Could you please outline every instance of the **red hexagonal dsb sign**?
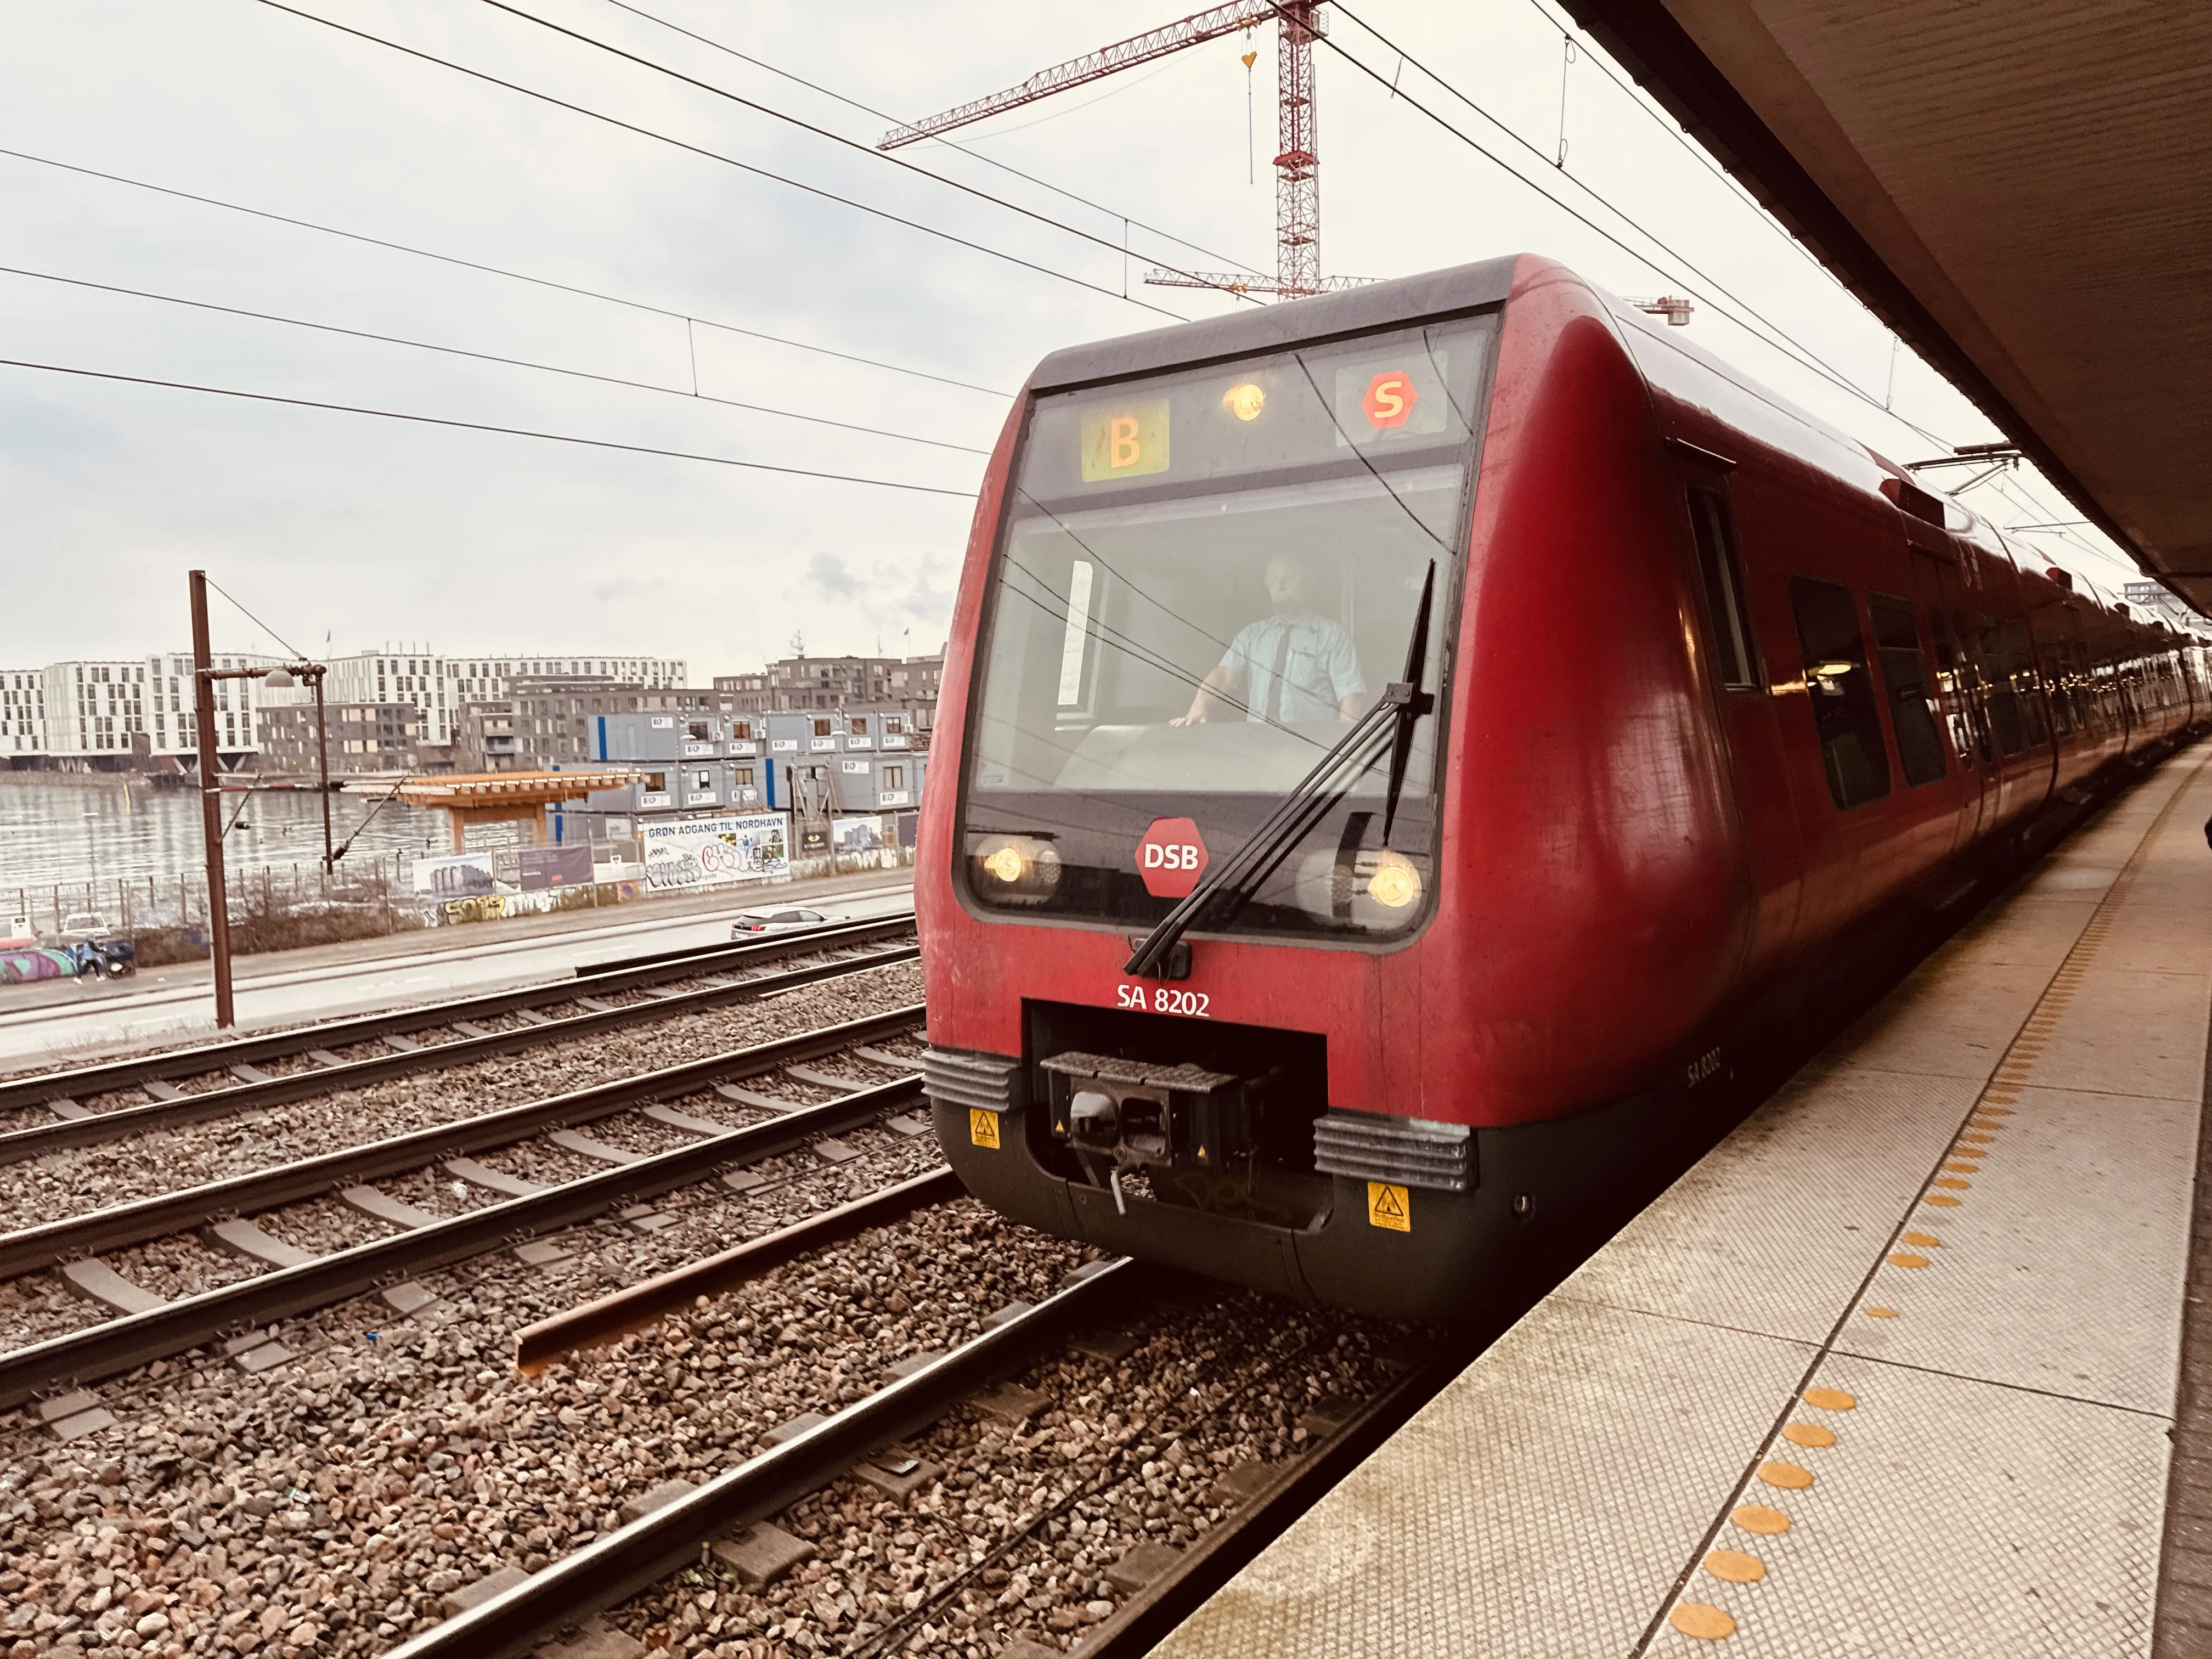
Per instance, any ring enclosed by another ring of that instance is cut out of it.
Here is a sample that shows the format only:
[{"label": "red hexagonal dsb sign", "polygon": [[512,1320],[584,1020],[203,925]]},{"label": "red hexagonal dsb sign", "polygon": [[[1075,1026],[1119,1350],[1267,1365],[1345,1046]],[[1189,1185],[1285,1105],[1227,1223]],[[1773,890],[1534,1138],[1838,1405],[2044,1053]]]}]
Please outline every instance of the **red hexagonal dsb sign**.
[{"label": "red hexagonal dsb sign", "polygon": [[1194,821],[1188,817],[1165,817],[1154,820],[1137,844],[1134,855],[1137,867],[1148,892],[1157,897],[1182,898],[1192,893],[1210,858]]}]

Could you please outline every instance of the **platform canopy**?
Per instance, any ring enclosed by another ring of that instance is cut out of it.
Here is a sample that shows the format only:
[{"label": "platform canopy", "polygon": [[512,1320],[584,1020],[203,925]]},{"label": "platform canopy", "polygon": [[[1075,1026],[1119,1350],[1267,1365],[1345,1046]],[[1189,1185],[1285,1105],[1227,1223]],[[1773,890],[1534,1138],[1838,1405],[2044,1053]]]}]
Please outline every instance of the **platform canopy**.
[{"label": "platform canopy", "polygon": [[474,807],[544,805],[583,798],[592,792],[624,787],[635,776],[629,770],[616,770],[434,775],[411,779],[399,785],[397,792],[404,801],[423,807]]},{"label": "platform canopy", "polygon": [[2212,4],[2130,0],[1563,0],[1566,9],[1918,353],[1960,386],[2090,518],[2200,609],[2212,614]]},{"label": "platform canopy", "polygon": [[593,791],[624,788],[635,775],[628,770],[577,771],[438,775],[404,780],[395,789],[399,798],[415,805],[443,810],[447,815],[453,852],[465,851],[467,825],[521,820],[530,825],[534,844],[544,846],[548,839],[547,807],[585,798]]}]

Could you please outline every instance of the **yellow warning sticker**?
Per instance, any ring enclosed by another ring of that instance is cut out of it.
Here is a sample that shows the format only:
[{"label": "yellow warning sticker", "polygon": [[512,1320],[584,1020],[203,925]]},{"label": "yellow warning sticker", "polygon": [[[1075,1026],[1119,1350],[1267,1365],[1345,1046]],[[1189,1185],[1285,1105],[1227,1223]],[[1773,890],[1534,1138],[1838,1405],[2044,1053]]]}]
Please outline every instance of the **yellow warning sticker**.
[{"label": "yellow warning sticker", "polygon": [[999,1113],[987,1109],[970,1108],[970,1135],[972,1145],[992,1150],[1000,1149]]},{"label": "yellow warning sticker", "polygon": [[1367,1184],[1369,1222],[1372,1226],[1410,1232],[1410,1211],[1407,1188],[1403,1186],[1369,1181]]}]

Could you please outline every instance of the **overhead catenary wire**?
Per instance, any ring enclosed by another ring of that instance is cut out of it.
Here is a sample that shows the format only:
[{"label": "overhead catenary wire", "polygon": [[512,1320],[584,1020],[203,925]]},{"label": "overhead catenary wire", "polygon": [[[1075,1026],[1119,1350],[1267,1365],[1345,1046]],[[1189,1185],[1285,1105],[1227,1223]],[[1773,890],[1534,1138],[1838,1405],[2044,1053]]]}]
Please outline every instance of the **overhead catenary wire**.
[{"label": "overhead catenary wire", "polygon": [[1190,320],[1181,314],[1089,280],[813,185],[688,141],[324,16],[283,3],[283,0],[256,0],[267,8],[574,113],[846,207],[1032,271],[1180,321]]},{"label": "overhead catenary wire", "polygon": [[225,397],[268,404],[384,418],[413,423],[532,439],[614,451],[676,459],[745,470],[969,500],[975,491],[755,461],[629,442],[323,400],[27,360],[0,358],[0,367]]},{"label": "overhead catenary wire", "polygon": [[[1940,434],[1896,411],[1889,399],[1878,398],[1838,371],[1781,328],[1708,276],[1649,229],[1579,177],[1576,181],[1585,192],[1668,255],[1679,261],[1757,319],[1759,327],[1752,325],[1707,297],[1705,303],[1753,336],[1900,424],[1925,441],[1949,450],[1954,446]],[[1595,232],[1658,273],[1679,283],[1681,279],[1642,252],[1628,245],[1552,192],[1539,180],[1521,173],[1468,134],[1397,87],[1395,78],[1389,82],[1395,96],[1402,97],[1431,120],[1511,176],[1536,191]],[[1410,63],[1425,77],[1542,161],[1541,153],[1501,120],[1347,8],[1339,0],[1331,0],[1339,12],[1406,63]],[[1383,83],[1380,74],[1349,52],[1335,38],[1322,35],[1323,43],[1370,79]],[[2096,557],[2126,565],[2125,556],[2100,547],[2069,530],[2066,536],[2080,550]],[[1741,197],[1808,258],[1814,256],[1751,198]],[[2008,495],[2015,488],[2032,500],[2036,499],[2025,484],[2002,473],[1990,482]],[[1603,64],[1601,54],[1591,54],[1608,77],[1628,90],[1609,67]],[[1725,176],[1702,155],[1699,160],[1726,183]],[[1696,154],[1687,136],[1678,132],[1676,137]],[[2051,509],[2039,501],[2037,510],[2055,518]],[[1538,0],[1530,0],[1540,14],[1550,17]],[[1651,112],[1643,100],[1631,96],[1638,107]],[[1281,9],[1273,0],[1265,0],[1279,15]]]},{"label": "overhead catenary wire", "polygon": [[[927,142],[958,153],[1066,199],[1240,270],[1254,268],[1252,264],[1114,209],[942,135],[933,135]],[[854,110],[898,126],[911,125],[903,118],[876,107],[623,0],[604,0],[606,4],[677,33]],[[1024,127],[998,130],[988,136],[1000,138],[1033,124],[1024,124]],[[1092,100],[1060,112],[1065,114],[1102,100]],[[1153,77],[1147,76],[1123,87],[1143,83]]]},{"label": "overhead catenary wire", "polygon": [[[1625,94],[1631,105],[1668,134],[1697,162],[1790,247],[1844,293],[1849,289],[1763,204],[1711,158],[1664,109],[1652,102],[1607,62],[1602,50],[1581,55]],[[1553,16],[1542,0],[1528,0],[1532,9],[1572,45],[1575,33],[1588,33],[1571,20],[1563,21]],[[1347,12],[1346,15],[1356,25],[1395,52],[1389,41],[1369,24]],[[1447,86],[1445,89],[1459,98],[1456,89]]]},{"label": "overhead catenary wire", "polygon": [[[1125,254],[1129,251],[1121,244],[893,155],[668,65],[541,15],[504,0],[479,0],[490,8],[822,138],[841,147],[943,185],[1109,250]],[[1198,278],[1198,274],[1161,263],[1164,269],[1250,303],[1261,303],[1242,290]],[[284,10],[280,0],[263,0]]]},{"label": "overhead catenary wire", "polygon": [[659,384],[378,332],[0,264],[0,273],[349,337],[644,391],[896,441],[981,455],[992,453],[987,448],[829,418]]},{"label": "overhead catenary wire", "polygon": [[[1653,271],[1690,289],[1711,309],[1834,386],[1887,414],[1930,442],[1950,446],[1943,438],[1883,405],[1882,402],[1709,276],[1631,215],[1577,178],[1577,184],[1585,193],[1704,284],[1706,293],[1563,198],[1543,182],[1518,170],[1484,143],[1401,88],[1396,96],[1469,148]],[[1542,161],[1541,152],[1418,59],[1401,52],[1408,63]],[[1389,86],[1389,79],[1328,34],[1316,37],[1348,64],[1380,85]],[[1395,52],[1401,50],[1379,34],[1374,35]],[[1282,10],[1276,0],[1266,0],[1273,10]],[[1715,292],[1725,297],[1727,305],[1711,297]],[[1365,29],[1356,15],[1344,14]]]},{"label": "overhead catenary wire", "polygon": [[756,330],[671,307],[459,256],[9,148],[0,146],[0,155],[354,242],[690,324],[1000,398],[1012,397],[1011,392],[925,370]]},{"label": "overhead catenary wire", "polygon": [[[1778,338],[1769,338],[1736,317],[1729,319],[1862,401],[1886,415],[1924,440],[1950,450],[1950,441],[1896,410],[1890,398],[1878,398],[1834,368],[1777,325],[1772,324],[1748,305],[1714,282],[1711,285],[1741,306]],[[1699,149],[1688,137],[1649,105],[1604,61],[1603,53],[1590,53],[1590,60],[1630,97],[1630,101],[1662,127],[1772,228],[1847,294],[1849,289],[1793,234]],[[1337,10],[1373,39],[1412,64],[1432,82],[1541,160],[1541,153],[1506,124],[1418,59],[1409,57],[1395,42],[1336,0],[1331,0]],[[1409,97],[1410,102],[1515,178],[1529,185],[1653,270],[1675,281],[1680,280],[1641,252],[1628,247],[1553,195],[1540,184],[1511,167],[1468,137]],[[1713,282],[1625,210],[1578,176],[1575,181],[1587,193],[1668,254],[1680,260],[1705,281]],[[2108,562],[2128,564],[2124,555],[2097,546],[2084,538],[2069,533],[2069,538],[2079,550]],[[1349,54],[1336,40],[1329,39],[1325,42],[1372,79],[1381,79],[1376,71]],[[1528,2],[1548,21],[1559,27],[1540,0]],[[1954,494],[1991,481],[1978,478]],[[1706,301],[1724,316],[1729,316],[1727,308]],[[2015,479],[2011,484],[2027,494],[2026,486]],[[1993,481],[2002,488],[2007,483],[2004,474]],[[1884,324],[1894,345],[1898,336]],[[2039,510],[2048,514],[2051,509],[2039,505]]]}]

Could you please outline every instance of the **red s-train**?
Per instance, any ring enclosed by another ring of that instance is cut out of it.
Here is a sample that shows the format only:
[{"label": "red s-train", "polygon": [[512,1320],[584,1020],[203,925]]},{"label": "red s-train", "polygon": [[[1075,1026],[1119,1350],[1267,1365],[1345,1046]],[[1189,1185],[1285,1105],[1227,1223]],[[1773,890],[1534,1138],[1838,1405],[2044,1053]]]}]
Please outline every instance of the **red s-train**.
[{"label": "red s-train", "polygon": [[1463,1310],[1540,1235],[1726,1085],[1738,1048],[1818,981],[1842,939],[1915,896],[1942,900],[2094,775],[2166,744],[2208,706],[2195,642],[2087,597],[1903,471],[1553,263],[1524,255],[1069,349],[1045,359],[1010,417],[984,479],[947,659],[915,886],[928,988],[928,1089],[947,1156],[983,1201],[1042,1230],[1310,1298],[1418,1318]]}]

